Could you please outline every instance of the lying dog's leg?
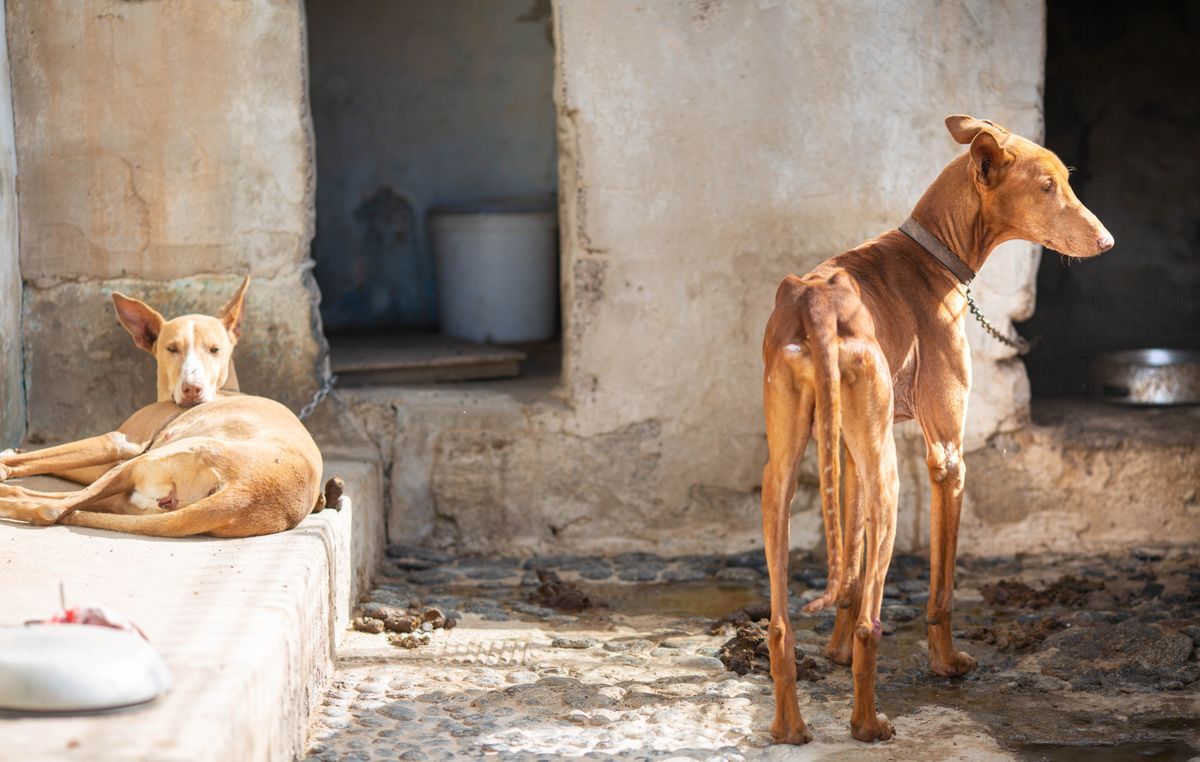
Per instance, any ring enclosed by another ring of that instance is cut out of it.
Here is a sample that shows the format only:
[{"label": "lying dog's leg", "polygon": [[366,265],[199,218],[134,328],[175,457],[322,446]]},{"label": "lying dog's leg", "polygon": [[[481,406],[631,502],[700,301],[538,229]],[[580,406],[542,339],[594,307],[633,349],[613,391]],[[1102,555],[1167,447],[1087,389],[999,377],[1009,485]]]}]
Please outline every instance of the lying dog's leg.
[{"label": "lying dog's leg", "polygon": [[43,493],[7,484],[0,496],[0,518],[10,518],[40,525],[54,524],[61,516],[76,510],[119,510],[120,506],[134,486],[132,466],[137,462],[133,460],[121,464],[107,473],[91,485],[78,491],[62,493]]},{"label": "lying dog's leg", "polygon": [[[7,498],[14,498],[29,501],[66,500],[72,498],[76,491],[56,492],[46,492],[34,490],[7,483],[0,483],[0,499]],[[141,512],[129,503],[127,496],[118,494],[90,501],[82,510],[94,512]]]},{"label": "lying dog's leg", "polygon": [[775,716],[771,728],[772,739],[781,743],[804,744],[812,739],[800,712],[796,692],[795,644],[788,611],[788,567],[790,504],[796,489],[796,472],[807,443],[812,424],[813,394],[808,385],[798,384],[791,368],[782,360],[772,362],[769,357],[764,387],[764,397],[769,456],[763,475],[762,504],[764,543],[770,581],[771,615],[768,633],[770,668],[775,690]]},{"label": "lying dog's leg", "polygon": [[112,464],[135,457],[145,451],[146,445],[132,442],[120,431],[106,434],[40,450],[20,453],[8,451],[0,457],[0,480],[55,473]]},{"label": "lying dog's leg", "polygon": [[863,559],[863,540],[864,522],[863,495],[860,479],[851,453],[847,449],[844,495],[845,528],[843,550],[845,577],[838,599],[835,625],[823,655],[838,665],[851,665],[853,652],[853,635],[862,599],[861,575]]},{"label": "lying dog's leg", "polygon": [[854,627],[852,665],[854,695],[851,725],[852,736],[859,741],[888,740],[894,731],[886,716],[877,714],[875,690],[878,650],[883,635],[880,618],[884,585],[893,550],[899,487],[895,447],[892,437],[892,391],[886,361],[876,347],[857,345],[845,350],[854,357],[845,396],[844,430],[848,448],[853,454],[862,494],[863,533],[859,534],[865,546],[865,566],[861,581],[861,600]]}]

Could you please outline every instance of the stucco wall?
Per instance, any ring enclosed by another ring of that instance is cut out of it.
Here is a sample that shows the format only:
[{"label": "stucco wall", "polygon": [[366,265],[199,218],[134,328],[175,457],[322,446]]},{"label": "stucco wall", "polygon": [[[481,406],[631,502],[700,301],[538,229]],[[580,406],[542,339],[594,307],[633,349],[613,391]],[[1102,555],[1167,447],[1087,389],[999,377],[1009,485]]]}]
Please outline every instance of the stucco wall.
[{"label": "stucco wall", "polygon": [[549,0],[389,0],[308,0],[310,63],[318,171],[317,232],[313,248],[325,322],[331,329],[437,325],[436,291],[425,223],[427,209],[436,204],[524,194],[552,194],[555,188],[555,121]]},{"label": "stucco wall", "polygon": [[127,3],[13,0],[8,5],[18,161],[21,171],[21,257],[31,440],[51,441],[107,429],[154,396],[150,359],[138,355],[111,315],[107,293],[115,288],[149,300],[169,317],[194,309],[217,310],[241,274],[253,273],[249,331],[237,357],[243,390],[267,394],[295,407],[312,393],[319,356],[308,248],[312,233],[313,172],[311,126],[308,118],[303,8],[298,0],[283,2]]},{"label": "stucco wall", "polygon": [[21,283],[18,248],[18,228],[16,186],[16,160],[13,127],[12,96],[9,71],[4,9],[0,6],[0,449],[18,443],[24,434],[24,395],[21,358]]},{"label": "stucco wall", "polygon": [[[761,411],[761,337],[778,281],[900,223],[945,163],[961,151],[942,126],[946,114],[965,112],[994,119],[1035,140],[1040,137],[1044,10],[1041,0],[954,3],[622,2],[600,0],[555,4],[563,260],[564,380],[560,394],[531,403],[516,395],[453,391],[412,393],[389,407],[370,395],[356,397],[377,438],[394,451],[391,536],[434,538],[462,548],[643,548],[683,552],[760,543],[758,492],[766,452]],[[975,370],[968,447],[979,448],[993,432],[1018,428],[1027,417],[1028,387],[1022,365],[971,325]],[[986,312],[999,324],[1030,311],[1037,255],[1031,245],[1013,244],[994,255],[973,288]],[[927,493],[923,446],[907,426],[901,440],[903,492],[899,545],[910,548],[926,542]],[[795,505],[794,542],[812,546],[821,537],[814,474],[807,474]]]}]

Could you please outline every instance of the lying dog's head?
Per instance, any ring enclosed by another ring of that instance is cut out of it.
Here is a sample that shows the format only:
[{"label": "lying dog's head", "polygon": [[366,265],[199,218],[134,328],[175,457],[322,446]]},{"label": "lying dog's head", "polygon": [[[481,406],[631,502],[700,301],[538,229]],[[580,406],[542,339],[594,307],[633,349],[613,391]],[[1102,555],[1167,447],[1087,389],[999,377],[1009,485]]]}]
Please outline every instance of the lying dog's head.
[{"label": "lying dog's head", "polygon": [[115,292],[112,296],[119,322],[129,332],[137,346],[155,356],[157,363],[158,387],[158,401],[172,401],[181,406],[189,407],[214,400],[218,390],[225,386],[230,376],[232,351],[239,338],[244,300],[249,281],[248,275],[230,301],[215,317],[204,315],[187,315],[167,321],[158,312],[144,303]]},{"label": "lying dog's head", "polygon": [[1011,237],[1032,241],[1071,257],[1092,257],[1109,250],[1114,244],[1114,238],[1093,213],[1080,202],[1069,185],[1069,170],[1054,153],[992,122],[963,115],[952,115],[945,119],[947,128],[958,143],[970,146],[970,164],[973,181],[983,202],[983,217],[1011,227]]}]

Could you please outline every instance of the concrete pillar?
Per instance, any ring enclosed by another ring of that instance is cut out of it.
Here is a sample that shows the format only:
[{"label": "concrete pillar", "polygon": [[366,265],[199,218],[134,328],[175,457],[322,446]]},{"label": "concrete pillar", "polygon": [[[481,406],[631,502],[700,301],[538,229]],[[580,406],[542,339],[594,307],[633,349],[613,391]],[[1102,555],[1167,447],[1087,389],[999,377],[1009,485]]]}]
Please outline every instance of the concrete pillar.
[{"label": "concrete pillar", "polygon": [[18,223],[16,175],[17,167],[13,126],[12,96],[4,10],[0,6],[0,449],[14,445],[23,437],[25,424],[24,393],[21,347],[21,281],[18,242]]},{"label": "concrete pillar", "polygon": [[25,284],[24,325],[31,441],[53,441],[112,428],[139,406],[153,400],[154,374],[150,357],[136,350],[112,316],[108,294],[114,289],[147,300],[168,316],[219,309],[244,273],[253,274],[245,335],[235,357],[244,391],[271,396],[296,409],[312,395],[321,355],[309,250],[313,229],[313,146],[307,96],[304,12],[300,0],[216,0],[200,3],[126,3],[14,0],[8,3],[18,161],[21,171],[21,269]]}]

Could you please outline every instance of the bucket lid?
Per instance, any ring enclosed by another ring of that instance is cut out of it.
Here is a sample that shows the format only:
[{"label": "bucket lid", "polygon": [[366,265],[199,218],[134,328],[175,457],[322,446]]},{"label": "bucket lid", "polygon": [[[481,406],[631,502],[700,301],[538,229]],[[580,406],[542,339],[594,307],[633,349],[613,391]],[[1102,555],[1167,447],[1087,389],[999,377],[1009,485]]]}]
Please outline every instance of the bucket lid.
[{"label": "bucket lid", "polygon": [[553,212],[556,208],[556,196],[552,194],[529,194],[515,196],[466,201],[441,203],[430,208],[429,212],[430,216],[493,214],[523,214]]}]

